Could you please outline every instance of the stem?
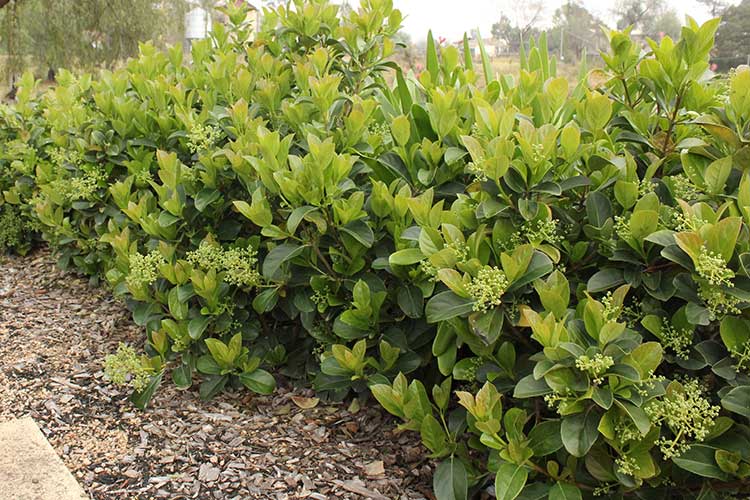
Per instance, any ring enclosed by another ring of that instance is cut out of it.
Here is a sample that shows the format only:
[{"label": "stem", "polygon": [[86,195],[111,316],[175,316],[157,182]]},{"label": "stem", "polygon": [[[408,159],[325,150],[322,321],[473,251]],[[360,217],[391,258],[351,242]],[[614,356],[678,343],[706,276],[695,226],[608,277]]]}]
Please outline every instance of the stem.
[{"label": "stem", "polygon": [[317,244],[314,244],[313,247],[314,250],[316,255],[325,267],[328,272],[333,275],[335,275],[336,274],[327,260],[323,255],[320,250]]},{"label": "stem", "polygon": [[625,98],[629,108],[633,109],[634,106],[630,95],[627,83],[623,75],[621,78],[620,78],[624,88],[624,92]]},{"label": "stem", "polygon": [[678,94],[675,103],[675,107],[672,114],[671,118],[669,118],[669,126],[666,133],[663,144],[662,149],[665,157],[666,155],[668,142],[671,136],[675,126],[676,122],[677,114],[681,106],[682,94]]},{"label": "stem", "polygon": [[[549,474],[547,470],[534,463],[527,459],[527,463],[536,471],[558,482],[558,478],[554,477]],[[583,484],[573,480],[574,481],[565,481],[568,483],[574,485],[579,488],[584,490],[591,491],[595,489],[591,486]]]}]

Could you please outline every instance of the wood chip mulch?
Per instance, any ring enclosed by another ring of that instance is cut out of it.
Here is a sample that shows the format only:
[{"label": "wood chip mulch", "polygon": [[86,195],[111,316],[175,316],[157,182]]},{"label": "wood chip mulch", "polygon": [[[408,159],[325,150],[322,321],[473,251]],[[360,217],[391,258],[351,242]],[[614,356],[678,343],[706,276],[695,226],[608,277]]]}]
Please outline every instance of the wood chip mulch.
[{"label": "wood chip mulch", "polygon": [[31,415],[92,499],[296,499],[411,499],[430,498],[431,467],[416,436],[393,433],[395,422],[372,404],[352,414],[345,404],[320,404],[307,410],[298,406],[308,406],[312,392],[281,386],[273,396],[254,396],[247,391],[225,393],[209,402],[200,401],[196,390],[181,391],[165,382],[145,412],[137,409],[127,400],[128,392],[107,382],[102,371],[103,360],[122,341],[140,349],[144,336],[142,330],[133,324],[127,309],[104,289],[89,286],[85,279],[58,270],[48,250],[39,250],[26,257],[0,257],[0,421]]}]

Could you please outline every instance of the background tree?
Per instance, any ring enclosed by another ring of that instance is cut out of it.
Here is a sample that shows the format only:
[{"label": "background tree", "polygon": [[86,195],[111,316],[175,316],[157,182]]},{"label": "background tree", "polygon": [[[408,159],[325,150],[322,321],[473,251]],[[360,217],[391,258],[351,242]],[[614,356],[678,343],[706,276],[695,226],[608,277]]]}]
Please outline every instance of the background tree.
[{"label": "background tree", "polygon": [[697,2],[705,6],[711,15],[713,17],[717,17],[723,14],[724,10],[729,6],[728,0],[697,0]]},{"label": "background tree", "polygon": [[590,54],[595,54],[606,46],[607,41],[601,29],[605,23],[590,12],[582,5],[576,1],[570,1],[556,10],[553,17],[553,27],[548,33],[548,46],[553,53],[560,54],[561,44],[562,42],[562,53],[565,60],[574,60],[580,58],[584,50]]},{"label": "background tree", "polygon": [[750,46],[748,42],[750,38],[750,0],[743,0],[739,5],[727,7],[722,16],[722,20],[717,32],[713,61],[717,63],[719,70],[725,70],[743,64],[747,64],[750,58]]},{"label": "background tree", "polygon": [[540,20],[544,11],[544,2],[539,0],[531,1],[510,1],[503,8],[499,21],[493,24],[491,31],[493,38],[504,42],[510,52],[516,52],[520,49],[520,44],[532,37],[538,36],[539,32],[536,26]]},{"label": "background tree", "polygon": [[676,11],[664,0],[619,0],[612,11],[617,21],[617,29],[623,29],[630,25],[634,25],[635,31],[652,38],[658,39],[663,35],[668,35],[674,38],[679,38],[681,23]]},{"label": "background tree", "polygon": [[7,53],[6,73],[15,74],[26,68],[32,68],[43,74],[61,67],[88,69],[96,67],[109,67],[137,53],[139,41],[151,40],[161,44],[181,40],[186,2],[182,0],[155,1],[149,0],[0,0],[0,14],[3,18],[3,32],[0,36]]}]

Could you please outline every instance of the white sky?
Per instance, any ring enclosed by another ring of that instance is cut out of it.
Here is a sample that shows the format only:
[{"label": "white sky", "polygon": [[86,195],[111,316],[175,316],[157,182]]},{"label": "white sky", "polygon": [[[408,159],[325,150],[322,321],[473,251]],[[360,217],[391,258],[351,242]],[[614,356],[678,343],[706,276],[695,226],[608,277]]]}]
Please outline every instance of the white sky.
[{"label": "white sky", "polygon": [[[489,36],[492,24],[500,18],[503,12],[513,20],[514,16],[513,5],[526,0],[393,0],[396,8],[400,9],[405,16],[404,29],[416,43],[426,37],[428,29],[432,29],[435,36],[443,36],[452,41],[460,39],[464,33],[478,27],[483,36]],[[710,16],[708,11],[695,0],[666,0],[676,11],[682,20],[687,13],[700,22],[707,20]],[[606,22],[614,24],[611,12],[616,0],[581,0],[582,5]],[[568,0],[545,0],[545,21],[549,23],[555,10]],[[356,5],[358,0],[349,0],[349,4]],[[344,0],[338,0],[339,4]]]}]

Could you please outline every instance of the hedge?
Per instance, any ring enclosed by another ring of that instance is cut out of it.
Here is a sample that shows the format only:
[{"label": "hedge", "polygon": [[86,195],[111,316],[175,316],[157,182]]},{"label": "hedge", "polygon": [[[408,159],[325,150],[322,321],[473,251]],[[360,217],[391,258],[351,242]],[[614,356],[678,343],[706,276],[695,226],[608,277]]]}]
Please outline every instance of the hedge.
[{"label": "hedge", "polygon": [[125,345],[104,362],[111,380],[132,386],[134,403],[143,408],[165,378],[208,399],[230,386],[267,394],[275,389],[275,372],[334,399],[370,394],[409,431],[418,432],[436,465],[434,487],[438,500],[463,499],[491,490],[500,499],[619,497],[708,499],[750,492],[750,69],[717,78],[707,71],[717,19],[699,26],[689,18],[678,42],[666,37],[643,48],[625,32],[610,31],[604,69],[583,69],[575,86],[557,75],[543,36],[522,57],[520,74],[495,76],[485,53],[475,67],[468,47],[438,47],[428,36],[426,70],[417,76],[392,61],[402,17],[389,0],[368,0],[343,19],[327,0],[298,1],[266,12],[259,34],[251,39],[244,11],[231,9],[229,27],[216,26],[211,39],[194,43],[187,63],[179,46],[164,53],[145,43],[125,68],[93,77],[60,72],[59,85],[40,94],[30,74],[23,79],[16,104],[0,108],[0,246],[23,253],[41,238],[58,254],[60,264],[102,282],[126,302],[147,336],[144,355]]}]

